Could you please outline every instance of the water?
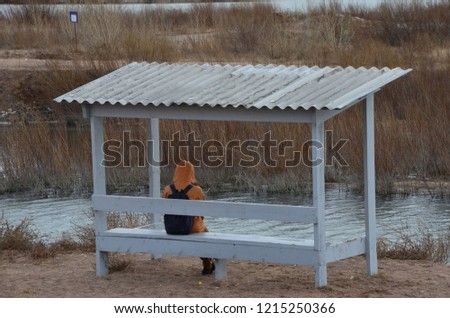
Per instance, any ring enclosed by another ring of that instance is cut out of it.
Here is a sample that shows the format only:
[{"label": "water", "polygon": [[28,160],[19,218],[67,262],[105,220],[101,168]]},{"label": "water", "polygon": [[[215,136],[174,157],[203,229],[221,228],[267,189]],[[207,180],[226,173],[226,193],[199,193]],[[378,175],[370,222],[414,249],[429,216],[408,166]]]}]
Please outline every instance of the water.
[{"label": "water", "polygon": [[[146,9],[164,9],[171,10],[175,9],[180,10],[190,10],[193,4],[187,3],[168,3],[166,4],[127,4],[115,5],[111,4],[105,5],[96,5],[99,6],[105,6],[119,10],[136,12]],[[328,3],[328,0],[315,1],[315,0],[264,0],[258,2],[267,2],[272,4],[281,11],[307,11],[307,9],[322,3]],[[390,2],[385,0],[341,0],[340,2],[345,8],[349,5],[354,5],[369,8],[373,8],[384,2]],[[76,10],[83,11],[83,5],[50,5],[58,10],[65,11]],[[243,5],[242,3],[230,2],[221,2],[219,3],[214,3],[215,6],[224,8]],[[4,4],[0,6],[0,13],[5,13],[11,8],[16,8],[21,5],[8,5]],[[443,1],[441,0],[420,0],[418,1],[424,3],[438,3]],[[406,3],[417,2],[417,0],[401,0],[401,3]],[[254,1],[255,3],[259,1]]]},{"label": "water", "polygon": [[75,226],[79,225],[82,226],[92,223],[92,219],[89,217],[91,213],[91,203],[90,198],[58,198],[36,199],[22,198],[3,198],[0,202],[0,217],[7,221],[11,224],[16,225],[23,220],[27,219],[31,221],[32,228],[42,235],[44,240],[51,241],[61,238],[63,234],[73,235]]},{"label": "water", "polygon": [[[92,224],[90,198],[53,198],[41,199],[5,198],[1,200],[0,214],[12,224],[16,224],[25,218],[29,219],[37,231],[50,241],[60,238],[63,233],[74,234],[74,225],[83,225]],[[398,236],[398,231],[414,233],[419,229],[429,229],[432,233],[437,235],[448,234],[450,223],[450,199],[436,199],[424,196],[396,197],[377,198],[377,223],[378,237],[383,237],[395,240]],[[364,236],[365,228],[364,201],[363,196],[328,188],[326,200],[326,220],[327,242],[340,242],[345,240]],[[271,236],[280,236],[311,240],[313,236],[313,226],[295,223],[255,220],[215,219],[206,217],[206,222],[210,231],[245,234],[260,233]],[[308,205],[312,202],[310,197],[301,197],[290,195],[260,195],[228,193],[208,198],[210,199],[234,202],[250,202],[278,204]],[[409,226],[409,230],[404,229]]]},{"label": "water", "polygon": [[[377,226],[378,236],[393,240],[398,238],[399,230],[403,233],[415,233],[419,229],[432,232],[437,235],[448,233],[450,226],[450,199],[436,199],[424,196],[412,196],[406,197],[394,196],[387,198],[377,198]],[[344,192],[337,189],[328,189],[326,193],[326,222],[327,242],[340,242],[344,240],[365,236],[365,222],[364,199],[362,195]],[[272,221],[252,220],[247,221],[223,219],[207,219],[208,227],[211,231],[223,231],[246,234],[249,230],[253,233],[264,233],[271,236],[281,236],[311,240],[313,236],[313,225]],[[279,204],[304,205],[312,205],[311,198],[298,197],[291,195],[276,195],[258,196],[248,194],[244,195],[226,197],[226,195],[219,196],[217,199],[228,201],[253,202]]]}]

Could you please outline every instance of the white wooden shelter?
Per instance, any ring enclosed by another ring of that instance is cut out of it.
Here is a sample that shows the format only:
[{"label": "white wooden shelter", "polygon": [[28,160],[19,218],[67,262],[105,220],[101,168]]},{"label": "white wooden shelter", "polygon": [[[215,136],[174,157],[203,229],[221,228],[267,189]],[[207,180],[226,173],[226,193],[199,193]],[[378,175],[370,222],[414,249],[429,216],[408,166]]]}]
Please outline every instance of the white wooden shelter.
[{"label": "white wooden shelter", "polygon": [[[400,69],[308,67],[261,65],[232,66],[179,64],[132,63],[57,98],[57,102],[76,102],[82,105],[85,117],[90,118],[91,127],[94,189],[92,199],[95,212],[97,275],[107,275],[107,252],[147,252],[156,255],[167,254],[217,258],[216,278],[220,279],[226,275],[226,259],[237,259],[314,266],[316,274],[315,285],[319,287],[327,284],[327,263],[362,254],[366,255],[368,275],[377,274],[375,196],[374,129],[374,94],[384,86],[411,71]],[[365,99],[364,113],[365,213],[365,236],[336,244],[326,244],[325,209],[324,147],[313,147],[313,160],[322,158],[322,163],[312,168],[313,206],[297,206],[222,202],[211,201],[167,200],[160,198],[160,168],[154,163],[149,168],[150,197],[141,197],[106,195],[105,168],[101,165],[104,155],[102,147],[104,140],[103,119],[107,117],[144,118],[149,120],[149,139],[155,142],[149,158],[159,159],[159,119],[210,120],[249,122],[277,122],[306,123],[311,126],[312,139],[324,145],[324,122]],[[202,233],[185,236],[171,236],[158,229],[107,229],[106,216],[107,211],[153,213],[157,221],[163,213],[202,215],[217,217],[290,221],[314,224],[314,233],[312,242],[251,235],[239,235],[223,233]]]}]

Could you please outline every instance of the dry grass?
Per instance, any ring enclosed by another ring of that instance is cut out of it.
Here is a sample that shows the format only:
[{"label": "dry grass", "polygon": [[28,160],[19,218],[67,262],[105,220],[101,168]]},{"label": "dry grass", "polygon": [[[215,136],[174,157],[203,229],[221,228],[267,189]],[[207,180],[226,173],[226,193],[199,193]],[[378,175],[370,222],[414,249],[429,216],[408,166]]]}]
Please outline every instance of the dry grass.
[{"label": "dry grass", "polygon": [[2,218],[0,226],[0,250],[10,250],[27,251],[31,249],[35,243],[38,237],[38,235],[35,230],[32,229],[30,221],[27,219],[22,220],[19,224],[15,225],[10,224],[8,221]]},{"label": "dry grass", "polygon": [[[39,233],[33,229],[33,225],[27,218],[15,225],[2,218],[0,225],[0,250],[19,251],[26,252],[35,260],[43,259],[53,257],[59,253],[73,251],[88,250],[84,244],[85,242],[77,241],[66,235],[53,242],[44,241]],[[95,239],[93,247],[94,246],[93,250],[95,250]]]},{"label": "dry grass", "polygon": [[112,273],[114,272],[118,272],[123,271],[127,269],[132,266],[133,262],[130,258],[128,254],[128,257],[126,254],[110,253],[108,261],[108,271]]},{"label": "dry grass", "polygon": [[396,240],[380,239],[378,240],[377,249],[378,256],[382,258],[386,258],[406,260],[427,260],[439,263],[445,263],[449,260],[450,252],[450,231],[445,234],[436,235],[428,228],[422,225],[417,229],[407,227],[396,232]]},{"label": "dry grass", "polygon": [[[64,237],[54,243],[58,248],[63,250],[66,249],[71,250],[76,249],[93,252],[95,251],[95,238],[94,217],[94,213],[92,210],[88,213],[88,217],[92,220],[92,223],[88,225],[74,225],[74,237]],[[148,215],[137,213],[108,213],[107,219],[108,229],[120,227],[125,228],[133,228],[150,224],[151,222]]]},{"label": "dry grass", "polygon": [[[74,192],[80,194],[87,191],[90,176],[89,157],[84,157],[90,150],[85,148],[89,143],[88,135],[83,139],[71,140],[70,130],[65,126],[65,122],[59,121],[55,123],[50,123],[37,114],[31,114],[35,120],[31,122],[24,120],[17,122],[9,129],[5,137],[2,154],[3,160],[4,177],[2,181],[3,191],[23,191],[33,189],[37,193],[46,193],[45,189],[51,187],[61,194]],[[30,113],[26,116],[29,120]]]},{"label": "dry grass", "polygon": [[[93,224],[84,226],[74,225],[74,235],[72,236],[65,234],[60,238],[54,241],[49,242],[42,239],[40,234],[33,229],[33,225],[27,218],[15,225],[2,218],[0,225],[0,250],[20,251],[27,252],[33,259],[38,260],[53,257],[60,253],[77,251],[90,252],[95,252],[95,233]],[[145,215],[133,213],[126,213],[122,214],[114,213],[108,213],[108,228],[125,227],[135,227],[150,224],[149,216]],[[127,268],[131,263],[119,255],[114,254],[110,263],[111,269],[117,271]],[[93,219],[93,212],[91,211],[92,221]]]},{"label": "dry grass", "polygon": [[[72,236],[65,234],[59,239],[52,242],[45,241],[41,239],[41,235],[33,229],[32,223],[27,219],[23,220],[16,225],[14,225],[2,218],[0,225],[0,250],[15,251],[20,251],[29,254],[31,258],[37,261],[48,258],[54,257],[60,253],[75,252],[95,252],[95,233],[93,224],[82,226],[74,225],[74,235]],[[126,213],[122,214],[114,213],[108,213],[108,228],[125,227],[135,227],[150,224],[149,216],[145,215],[133,213]],[[124,255],[112,252],[109,261],[109,269],[111,272],[124,270],[133,264],[131,260]],[[90,214],[93,221],[93,211]]]},{"label": "dry grass", "polygon": [[[279,13],[270,5],[246,5],[241,8],[219,9],[212,6],[195,6],[189,11],[144,10],[138,13],[120,12],[111,8],[92,8],[81,15],[78,27],[79,42],[77,48],[73,44],[73,27],[62,13],[37,9],[12,11],[0,20],[0,41],[4,49],[34,49],[49,57],[71,60],[63,68],[58,60],[49,62],[50,71],[39,73],[39,81],[47,87],[49,96],[57,96],[106,73],[130,61],[193,62],[277,63],[300,65],[340,65],[415,68],[411,75],[388,86],[376,95],[376,164],[379,194],[396,193],[396,182],[404,180],[448,180],[450,173],[450,140],[448,136],[450,63],[449,44],[449,3],[422,5],[385,4],[372,10],[355,7],[344,9],[334,0],[325,5],[318,6],[305,13]],[[78,127],[89,124],[80,119],[79,108],[54,106],[59,123],[50,125],[45,119],[27,111],[27,119],[20,118],[13,129],[7,130],[2,153],[6,176],[0,184],[0,192],[51,188],[77,192],[90,192],[90,147],[89,132]],[[221,191],[223,183],[231,183],[233,188],[255,191],[303,191],[310,178],[310,171],[304,167],[270,169],[262,165],[254,169],[199,169],[199,180],[212,191]],[[213,131],[206,122],[165,121],[161,122],[162,139],[168,139],[179,130],[182,138],[194,130],[200,140],[216,139],[225,144],[232,139],[260,139],[269,129],[275,138],[293,139],[298,147],[311,136],[307,125],[217,123]],[[327,122],[327,129],[333,130],[334,139],[350,139],[343,152],[349,167],[327,167],[327,181],[359,186],[362,173],[362,105],[357,106]],[[137,158],[134,154],[131,168],[108,169],[108,190],[113,191],[145,191],[147,183],[147,170],[136,167]],[[147,137],[147,123],[141,120],[107,121],[106,139],[120,139],[123,130],[131,131],[134,138],[144,141]],[[77,118],[78,131],[68,131],[64,123],[69,118]],[[170,181],[171,169],[163,169],[163,182]],[[449,194],[436,189],[442,195]]]},{"label": "dry grass", "polygon": [[[39,239],[39,234],[32,229],[32,224],[26,218],[17,225],[12,225],[4,219],[0,225],[0,250],[19,251],[26,252],[35,260],[39,260],[53,257],[60,253],[79,251],[90,252],[95,252],[95,232],[92,224],[87,226],[76,226],[75,231],[75,236],[71,237],[66,235],[54,242],[45,242]],[[428,260],[437,263],[444,263],[449,260],[450,246],[450,237],[448,233],[436,236],[428,227],[422,224],[417,228],[405,227],[396,231],[395,240],[382,238],[378,239],[377,248],[378,257],[405,260]],[[132,213],[121,214],[112,213],[108,214],[108,227],[135,227],[148,224],[149,220],[144,216]],[[109,271],[122,271],[133,265],[129,257],[120,253],[112,253],[109,262]]]}]

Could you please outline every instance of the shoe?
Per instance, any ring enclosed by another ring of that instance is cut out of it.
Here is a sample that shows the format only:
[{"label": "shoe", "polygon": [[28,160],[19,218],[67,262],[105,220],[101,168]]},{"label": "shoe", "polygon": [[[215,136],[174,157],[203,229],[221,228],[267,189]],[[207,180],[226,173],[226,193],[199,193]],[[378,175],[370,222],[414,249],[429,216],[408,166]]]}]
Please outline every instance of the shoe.
[{"label": "shoe", "polygon": [[215,265],[213,262],[211,269],[203,269],[202,271],[202,275],[208,275],[212,274],[215,270]]}]

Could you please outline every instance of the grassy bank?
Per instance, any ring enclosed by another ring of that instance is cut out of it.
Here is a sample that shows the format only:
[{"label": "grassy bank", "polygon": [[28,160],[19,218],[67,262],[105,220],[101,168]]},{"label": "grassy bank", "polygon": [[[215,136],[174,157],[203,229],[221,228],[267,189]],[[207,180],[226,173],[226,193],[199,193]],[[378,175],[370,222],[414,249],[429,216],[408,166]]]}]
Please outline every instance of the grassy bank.
[{"label": "grassy bank", "polygon": [[[220,9],[212,6],[194,6],[190,11],[172,10],[149,10],[133,13],[94,7],[81,13],[75,45],[73,28],[65,14],[49,8],[25,6],[0,17],[0,50],[15,52],[25,50],[34,57],[47,59],[47,70],[35,72],[31,75],[43,87],[39,94],[55,97],[131,61],[235,63],[240,64],[253,63],[319,66],[411,67],[415,70],[407,77],[389,85],[376,95],[376,153],[377,191],[381,194],[401,193],[412,194],[424,190],[436,196],[448,196],[450,171],[448,124],[450,101],[449,3],[422,5],[385,4],[375,9],[352,7],[344,9],[334,0],[327,5],[318,6],[305,13],[281,13],[269,5],[248,5],[241,8]],[[2,155],[4,176],[0,184],[0,192],[28,191],[44,192],[48,187],[63,193],[89,192],[91,187],[90,138],[79,108],[71,105],[52,105],[50,99],[44,105],[53,108],[51,116],[57,123],[48,123],[48,115],[33,110],[43,105],[33,105],[19,115],[9,117],[15,124],[2,132]],[[309,188],[310,170],[302,165],[287,169],[281,164],[274,169],[261,164],[255,168],[199,169],[199,181],[213,191],[220,191],[225,183],[233,189],[256,191],[304,191]],[[241,124],[218,122],[212,130],[210,123],[163,120],[161,124],[162,139],[170,139],[178,130],[184,140],[191,131],[202,141],[215,139],[226,145],[231,140],[261,139],[268,130],[276,140],[294,140],[297,149],[311,137],[307,125],[277,124]],[[326,170],[326,181],[344,183],[355,189],[361,189],[362,169],[362,105],[357,106],[327,122],[326,129],[333,130],[333,140],[349,139],[342,153],[349,166],[329,166]],[[146,188],[148,170],[137,167],[137,154],[133,152],[132,167],[108,169],[108,186],[111,191],[133,191]],[[106,139],[120,139],[124,130],[132,132],[132,137],[143,141],[147,139],[147,123],[139,120],[107,121]],[[163,168],[163,183],[170,181],[171,168]],[[18,87],[21,93],[34,89],[23,85]],[[25,105],[29,102],[25,94],[20,94]],[[236,161],[242,155],[235,153]]]},{"label": "grassy bank", "polygon": [[[87,226],[75,226],[75,235],[72,237],[66,235],[55,241],[51,242],[43,241],[41,235],[34,230],[30,221],[26,219],[16,225],[12,225],[6,220],[0,219],[0,251],[17,251],[26,253],[36,260],[53,257],[60,253],[75,252],[95,252],[95,236],[93,225]],[[382,238],[378,239],[377,248],[377,253],[380,258],[384,258],[406,260],[425,260],[445,264],[448,260],[450,249],[450,238],[449,234],[437,236],[423,225],[419,230],[407,229],[398,230],[396,241],[389,240]],[[108,215],[108,228],[121,227],[134,227],[149,223],[145,217],[130,213],[124,214],[116,214],[112,213]],[[129,264],[128,258],[120,258],[113,252],[110,264],[110,271],[125,269]]]}]

